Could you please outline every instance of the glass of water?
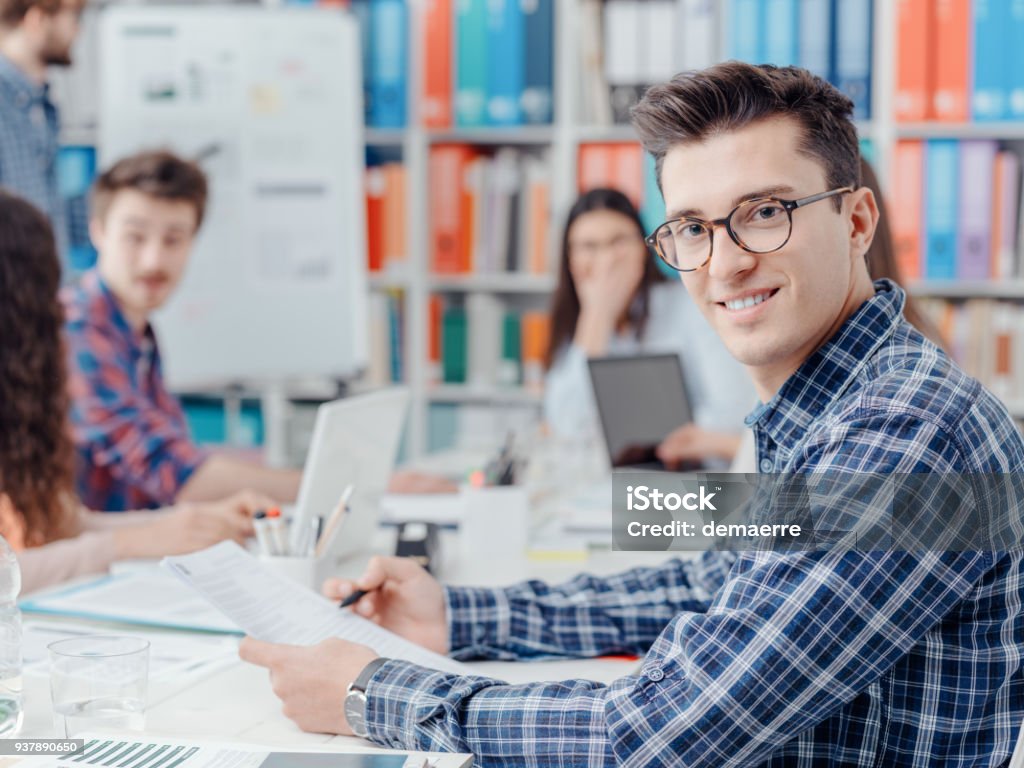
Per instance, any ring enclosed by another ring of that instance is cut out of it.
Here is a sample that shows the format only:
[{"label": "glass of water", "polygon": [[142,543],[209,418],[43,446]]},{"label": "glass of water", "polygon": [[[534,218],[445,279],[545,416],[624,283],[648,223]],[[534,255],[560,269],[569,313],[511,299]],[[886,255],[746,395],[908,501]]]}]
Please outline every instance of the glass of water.
[{"label": "glass of water", "polygon": [[49,645],[52,695],[58,737],[72,738],[86,731],[103,730],[121,730],[140,731],[144,728],[150,645],[148,641],[134,637],[97,635],[79,637],[56,641]]}]

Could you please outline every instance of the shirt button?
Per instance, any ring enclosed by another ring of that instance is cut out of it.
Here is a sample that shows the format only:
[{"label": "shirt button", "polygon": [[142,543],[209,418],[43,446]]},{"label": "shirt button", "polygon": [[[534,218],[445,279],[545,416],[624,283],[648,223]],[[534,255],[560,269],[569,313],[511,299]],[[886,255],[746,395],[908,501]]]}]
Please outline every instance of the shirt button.
[{"label": "shirt button", "polygon": [[773,461],[767,458],[763,458],[760,463],[760,469],[762,473],[769,473],[773,471],[774,467]]},{"label": "shirt button", "polygon": [[665,674],[659,665],[653,664],[645,667],[643,671],[644,675],[651,681],[658,682],[664,679]]}]

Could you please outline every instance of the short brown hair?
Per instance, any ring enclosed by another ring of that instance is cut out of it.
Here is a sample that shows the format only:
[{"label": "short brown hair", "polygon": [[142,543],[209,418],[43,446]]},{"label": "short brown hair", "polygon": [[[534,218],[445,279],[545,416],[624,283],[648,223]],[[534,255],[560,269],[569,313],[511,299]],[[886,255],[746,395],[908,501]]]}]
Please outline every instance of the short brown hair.
[{"label": "short brown hair", "polygon": [[0,0],[0,28],[11,29],[20,25],[27,13],[33,8],[38,8],[45,13],[52,15],[58,13],[61,8],[61,0]]},{"label": "short brown hair", "polygon": [[[799,150],[822,164],[829,189],[860,185],[860,153],[856,129],[852,121],[853,105],[851,100],[828,82],[804,69],[792,66],[754,65],[730,60],[703,70],[679,74],[667,83],[651,87],[632,111],[632,119],[645,149],[654,157],[660,187],[663,161],[668,151],[676,145],[700,141],[712,135],[740,129],[758,121],[776,117],[787,117],[796,121],[804,131]],[[837,196],[833,202],[838,211],[842,205]]]},{"label": "short brown hair", "polygon": [[166,150],[141,152],[120,160],[98,177],[93,187],[92,200],[93,216],[104,219],[116,193],[130,189],[161,200],[184,201],[193,204],[197,215],[196,228],[200,226],[204,217],[208,191],[207,177],[196,163],[185,160]]}]

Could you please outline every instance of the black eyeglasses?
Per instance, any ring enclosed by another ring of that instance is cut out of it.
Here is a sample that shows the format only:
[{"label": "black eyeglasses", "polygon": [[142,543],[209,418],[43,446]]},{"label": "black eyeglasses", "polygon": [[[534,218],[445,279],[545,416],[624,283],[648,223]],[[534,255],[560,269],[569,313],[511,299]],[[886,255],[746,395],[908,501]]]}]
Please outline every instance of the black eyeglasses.
[{"label": "black eyeglasses", "polygon": [[736,244],[750,253],[765,254],[779,250],[787,244],[792,234],[792,212],[796,209],[830,197],[854,192],[854,187],[844,187],[794,200],[785,200],[774,197],[763,197],[744,201],[734,208],[726,217],[710,221],[689,217],[674,218],[662,224],[645,240],[667,265],[680,272],[691,272],[703,268],[712,259],[715,227],[722,225]]}]

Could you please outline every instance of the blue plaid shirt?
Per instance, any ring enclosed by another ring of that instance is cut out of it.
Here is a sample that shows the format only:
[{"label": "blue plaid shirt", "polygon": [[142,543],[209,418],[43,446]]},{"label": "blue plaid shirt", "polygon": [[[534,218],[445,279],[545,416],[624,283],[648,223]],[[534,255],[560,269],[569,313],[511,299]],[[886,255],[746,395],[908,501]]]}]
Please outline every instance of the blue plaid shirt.
[{"label": "blue plaid shirt", "polygon": [[65,258],[68,252],[69,236],[65,206],[59,192],[57,174],[57,158],[59,146],[59,122],[57,109],[49,98],[47,85],[38,85],[0,53],[0,184],[32,203],[48,216],[52,225],[60,254]]},{"label": "blue plaid shirt", "polygon": [[[391,659],[369,681],[367,715],[371,739],[395,747],[473,752],[482,766],[822,766],[998,765],[1009,758],[1024,715],[1024,557],[1019,546],[1004,552],[708,552],[698,561],[668,563],[607,578],[581,576],[557,588],[533,581],[505,589],[447,588],[451,648],[457,658],[526,659],[554,655],[591,656],[624,651],[646,653],[641,671],[607,685],[581,680],[514,685],[483,677],[459,677]],[[902,316],[904,294],[896,285],[880,280],[874,296],[764,404],[747,419],[756,434],[762,472],[877,472],[1016,473],[1024,469],[1024,443],[1002,404],[906,323]],[[844,503],[841,493],[834,501],[836,515]]]}]

